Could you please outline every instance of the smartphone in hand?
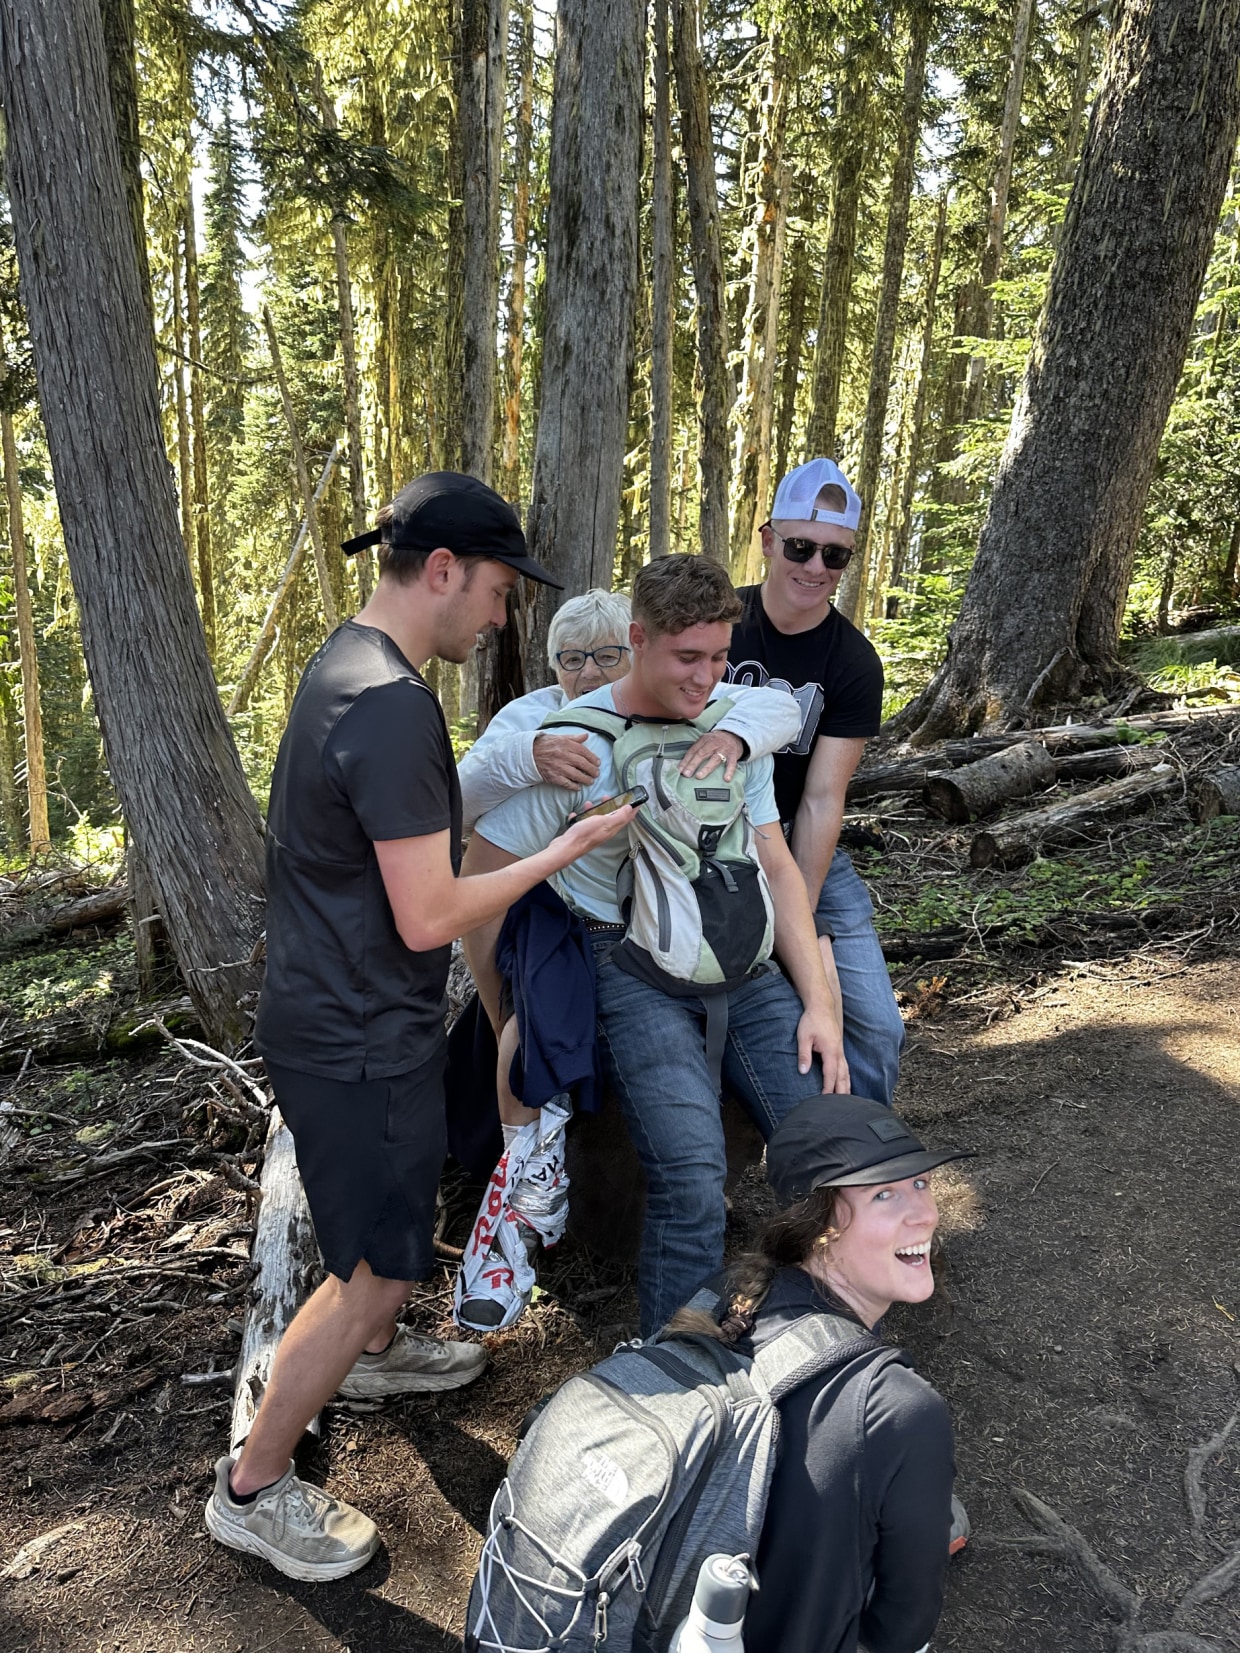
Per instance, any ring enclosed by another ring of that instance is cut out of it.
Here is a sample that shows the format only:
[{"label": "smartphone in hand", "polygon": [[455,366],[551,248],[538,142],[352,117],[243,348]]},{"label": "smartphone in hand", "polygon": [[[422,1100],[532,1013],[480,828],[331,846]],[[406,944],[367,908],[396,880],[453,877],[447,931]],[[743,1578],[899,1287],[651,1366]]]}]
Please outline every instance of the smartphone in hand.
[{"label": "smartphone in hand", "polygon": [[639,785],[613,797],[602,800],[580,811],[570,814],[565,822],[563,831],[583,820],[601,815],[609,814],[629,805],[636,807],[646,802],[649,795],[646,788]]}]

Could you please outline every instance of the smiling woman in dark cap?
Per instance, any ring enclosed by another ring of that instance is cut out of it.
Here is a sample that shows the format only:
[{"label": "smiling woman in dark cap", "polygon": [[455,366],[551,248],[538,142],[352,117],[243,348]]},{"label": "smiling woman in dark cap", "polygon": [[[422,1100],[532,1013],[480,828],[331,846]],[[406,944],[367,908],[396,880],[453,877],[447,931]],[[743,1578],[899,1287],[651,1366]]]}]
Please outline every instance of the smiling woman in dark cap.
[{"label": "smiling woman in dark cap", "polygon": [[[779,1451],[757,1559],[760,1588],[753,1596],[744,1624],[745,1653],[853,1653],[860,1643],[869,1653],[913,1653],[927,1644],[939,1618],[949,1551],[961,1547],[967,1527],[952,1494],[954,1467],[952,1429],[945,1403],[900,1354],[873,1339],[849,1362],[790,1391],[780,1402]],[[811,1314],[831,1315],[871,1333],[893,1303],[926,1301],[935,1288],[929,1253],[939,1218],[927,1173],[964,1153],[928,1151],[890,1108],[856,1096],[815,1096],[795,1107],[766,1145],[768,1174],[782,1210],[761,1232],[756,1247],[727,1270],[721,1324],[694,1309],[680,1311],[670,1332],[711,1332],[750,1354],[793,1322]]]}]

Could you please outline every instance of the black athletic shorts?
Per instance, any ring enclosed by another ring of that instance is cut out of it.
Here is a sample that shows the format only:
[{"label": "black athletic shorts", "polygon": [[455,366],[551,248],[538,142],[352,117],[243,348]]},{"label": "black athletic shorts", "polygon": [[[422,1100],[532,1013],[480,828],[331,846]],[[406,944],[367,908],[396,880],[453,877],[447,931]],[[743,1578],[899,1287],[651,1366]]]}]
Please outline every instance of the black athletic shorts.
[{"label": "black athletic shorts", "polygon": [[403,1281],[425,1279],[432,1271],[436,1194],[446,1150],[444,1052],[421,1066],[395,1078],[345,1083],[266,1062],[276,1101],[293,1135],[297,1160],[325,1269],[346,1282],[363,1258],[376,1276]]}]

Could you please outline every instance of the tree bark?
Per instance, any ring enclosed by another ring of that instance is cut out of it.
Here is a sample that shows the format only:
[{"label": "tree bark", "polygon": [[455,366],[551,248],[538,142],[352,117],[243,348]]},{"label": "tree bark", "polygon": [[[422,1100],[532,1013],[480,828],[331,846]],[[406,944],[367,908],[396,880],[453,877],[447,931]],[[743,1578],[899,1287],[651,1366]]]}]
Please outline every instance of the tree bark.
[{"label": "tree bark", "polygon": [[1119,15],[1073,188],[1047,297],[946,662],[928,688],[893,724],[923,745],[944,734],[1033,717],[1040,703],[1115,681],[1120,623],[1152,468],[1189,339],[1240,124],[1240,0],[1130,0]]},{"label": "tree bark", "polygon": [[[534,74],[533,7],[524,0],[518,20],[518,88],[513,158],[512,251],[505,335],[505,396],[503,401],[499,492],[516,506],[521,498],[521,462],[520,439],[530,201]],[[501,707],[524,693],[525,682],[519,642],[522,624],[528,620],[519,591],[508,599],[509,624],[502,630],[489,632],[461,669],[460,704],[466,711],[476,710],[480,734]]]},{"label": "tree bark", "polygon": [[[227,715],[232,718],[244,710],[262,669],[275,643],[280,616],[299,572],[310,530],[310,515],[305,515],[300,524],[279,582],[269,604],[258,636],[228,704]],[[310,503],[316,511],[326,491],[339,454],[339,442],[328,455]]]},{"label": "tree bark", "polygon": [[920,133],[927,60],[933,16],[933,0],[918,0],[911,10],[909,43],[905,62],[901,118],[891,177],[881,283],[871,357],[869,384],[856,489],[863,503],[863,513],[852,560],[843,574],[834,606],[849,620],[865,610],[872,526],[876,517],[875,502],[886,423],[899,303],[902,288],[915,164]]},{"label": "tree bark", "polygon": [[262,319],[268,338],[272,361],[287,426],[297,483],[313,549],[323,611],[329,630],[333,630],[339,622],[328,562],[299,428],[283,367],[280,345],[268,307],[263,305]]},{"label": "tree bark", "polygon": [[651,304],[649,552],[652,559],[670,552],[671,448],[675,284],[674,251],[675,204],[672,173],[669,69],[668,0],[653,0],[653,62],[651,256]]},{"label": "tree bark", "polygon": [[17,455],[12,414],[0,413],[0,427],[14,584],[14,604],[17,618],[22,682],[28,813],[28,842],[32,855],[51,849],[37,647],[27,568],[27,555]]},{"label": "tree bark", "polygon": [[[1076,162],[1086,101],[1091,81],[1093,32],[1101,11],[1100,7],[1086,12],[1074,25],[1078,38],[1077,68],[1058,169],[1058,177],[1061,184],[1069,183]],[[1055,238],[1057,243],[1059,230],[1057,225]]]},{"label": "tree bark", "polygon": [[927,777],[923,791],[923,799],[929,812],[953,823],[962,823],[990,812],[1007,800],[1049,787],[1056,782],[1056,767],[1045,747],[1036,742],[1024,742],[995,755],[964,766],[951,773],[933,773]]},{"label": "tree bark", "polygon": [[728,509],[730,460],[729,425],[734,388],[729,369],[728,317],[709,89],[699,41],[699,8],[696,0],[672,0],[674,68],[680,117],[681,144],[686,174],[692,260],[697,304],[697,327],[700,448],[700,552],[726,564],[729,552]]},{"label": "tree bark", "polygon": [[182,284],[182,255],[178,236],[174,233],[170,250],[171,292],[174,354],[174,401],[177,459],[177,471],[181,534],[187,558],[191,558],[194,541],[192,457],[188,402],[185,380],[186,347]]},{"label": "tree bark", "polygon": [[[785,343],[779,393],[779,408],[773,444],[773,475],[777,485],[787,471],[806,328],[805,317],[810,288],[811,265],[807,238],[803,232],[797,235],[787,256],[789,265],[787,322],[784,333]],[[808,179],[803,179],[798,191],[799,209],[798,216],[804,221],[811,220],[813,213],[812,187]]]},{"label": "tree bark", "polygon": [[1203,823],[1220,815],[1240,815],[1240,766],[1230,766],[1216,769],[1199,777],[1194,789],[1194,811],[1197,820]]},{"label": "tree bark", "polygon": [[787,85],[781,40],[774,27],[768,38],[758,95],[757,152],[751,176],[752,217],[746,236],[750,258],[749,290],[741,337],[741,385],[733,411],[735,429],[730,559],[733,581],[741,584],[751,572],[750,559],[760,559],[759,512],[768,491],[775,360],[787,211],[788,180],[784,151],[787,117]]},{"label": "tree bark", "polygon": [[514,185],[512,213],[513,242],[505,336],[506,376],[498,492],[514,504],[521,499],[521,470],[520,435],[526,301],[526,275],[530,218],[530,185],[533,115],[533,85],[534,43],[532,9],[529,0],[524,0],[519,17],[518,74],[519,85],[513,163]]},{"label": "tree bark", "polygon": [[1178,783],[1178,774],[1168,766],[1163,770],[1135,774],[1042,809],[1015,816],[975,835],[970,848],[970,864],[976,867],[1017,865],[1034,857],[1042,846],[1073,841],[1087,835],[1095,825],[1118,813],[1127,814],[1137,804],[1151,801]]},{"label": "tree bark", "polygon": [[[1017,0],[1005,101],[998,140],[996,164],[990,185],[985,244],[981,261],[974,332],[975,337],[988,340],[992,335],[994,314],[993,288],[1000,266],[1015,145],[1024,86],[1027,55],[1035,0]],[[986,372],[985,356],[975,355],[969,361],[965,389],[964,416],[967,421],[981,416]]]},{"label": "tree bark", "polygon": [[136,37],[134,0],[99,0],[103,31],[109,94],[118,141],[122,174],[139,267],[141,288],[150,326],[154,326],[153,299],[151,289],[144,205],[136,61]]},{"label": "tree bark", "polygon": [[[563,0],[557,12],[557,42],[551,136],[545,313],[540,400],[527,535],[532,555],[565,582],[565,595],[611,585],[628,423],[628,384],[637,271],[637,227],[645,13],[639,0]],[[546,682],[545,649],[547,626],[560,594],[538,587],[526,669]]]},{"label": "tree bark", "polygon": [[201,607],[208,652],[213,662],[216,655],[216,610],[212,554],[206,430],[205,393],[202,370],[202,340],[195,216],[191,186],[186,189],[183,226],[185,261],[185,284],[190,364],[189,379],[189,408],[192,443],[192,502],[193,534]]},{"label": "tree bark", "polygon": [[509,0],[463,0],[461,33],[462,59],[459,132],[463,178],[463,203],[461,465],[463,470],[490,485],[493,476],[496,378],[496,337],[499,301],[499,225]]},{"label": "tree bark", "polygon": [[837,426],[855,259],[858,215],[869,151],[869,125],[874,68],[871,41],[862,34],[850,39],[843,66],[837,125],[838,158],[835,167],[819,310],[811,405],[805,440],[805,458],[837,456]]},{"label": "tree bark", "polygon": [[[904,576],[910,543],[914,499],[920,470],[924,440],[927,395],[931,372],[938,291],[946,229],[946,195],[938,200],[935,233],[927,278],[917,388],[912,412],[908,456],[901,490],[898,519],[894,529],[888,582],[891,587],[899,587]],[[887,603],[887,618],[895,618],[898,611],[899,596],[891,596]]]},{"label": "tree bark", "polygon": [[209,1036],[217,1044],[244,1036],[250,1019],[238,1001],[259,984],[253,946],[262,927],[262,828],[218,698],[177,519],[159,419],[155,358],[107,90],[102,34],[96,0],[67,0],[51,8],[36,0],[6,0],[0,43],[0,91],[7,131],[6,169],[21,276],[65,541],[79,608],[82,638],[111,775],[128,826],[152,873],[179,962]]},{"label": "tree bark", "polygon": [[[351,279],[347,234],[349,218],[346,201],[340,200],[334,207],[331,220],[341,350],[342,384],[346,427],[350,501],[350,536],[357,536],[365,532],[367,517],[363,443]],[[374,577],[373,553],[368,547],[353,556],[361,603],[365,603],[373,591]],[[320,72],[316,77],[316,89],[321,117],[325,128],[332,132],[338,131],[339,121],[334,100],[327,95]],[[330,473],[337,453],[335,448],[324,471]],[[321,484],[314,495],[316,504],[323,493]]]}]

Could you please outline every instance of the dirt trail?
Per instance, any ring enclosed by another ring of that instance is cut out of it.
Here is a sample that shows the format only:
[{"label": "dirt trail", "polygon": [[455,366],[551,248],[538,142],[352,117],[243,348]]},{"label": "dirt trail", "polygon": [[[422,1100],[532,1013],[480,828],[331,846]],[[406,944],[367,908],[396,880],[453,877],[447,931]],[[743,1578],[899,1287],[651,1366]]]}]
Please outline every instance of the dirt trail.
[{"label": "dirt trail", "polygon": [[[930,1309],[891,1317],[888,1334],[905,1342],[950,1403],[956,1422],[960,1483],[977,1536],[953,1569],[937,1653],[1101,1653],[1168,1626],[1184,1591],[1240,1548],[1240,1427],[1200,1470],[1207,1518],[1194,1532],[1184,1490],[1189,1453],[1221,1430],[1240,1404],[1240,1264],[1237,1260],[1236,1186],[1240,1147],[1240,960],[1188,964],[1158,955],[1065,969],[1031,989],[953,1007],[913,1022],[900,1104],[929,1139],[976,1147],[979,1157],[944,1175],[949,1276]],[[612,1300],[588,1324],[546,1304],[523,1335],[499,1341],[491,1372],[476,1389],[364,1416],[337,1411],[307,1467],[380,1520],[387,1552],[354,1580],[303,1587],[208,1543],[200,1511],[226,1410],[211,1389],[183,1389],[177,1377],[222,1344],[225,1309],[202,1309],[198,1328],[142,1352],[162,1373],[151,1404],[73,1427],[28,1426],[0,1431],[0,1576],[0,1648],[80,1653],[294,1653],[348,1649],[376,1653],[453,1647],[481,1523],[522,1412],[549,1384],[590,1359],[624,1306]],[[1073,1566],[1001,1541],[1035,1532],[1010,1495],[1021,1486],[1054,1508],[1144,1605],[1121,1644],[1120,1621]],[[1240,1583],[1175,1621],[1205,1649],[1240,1649]],[[22,1544],[64,1527],[38,1554],[11,1566]],[[428,1326],[442,1307],[442,1293],[420,1309]]]}]

